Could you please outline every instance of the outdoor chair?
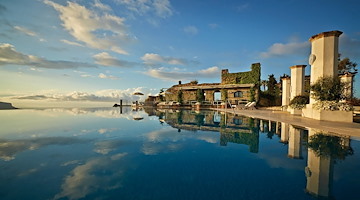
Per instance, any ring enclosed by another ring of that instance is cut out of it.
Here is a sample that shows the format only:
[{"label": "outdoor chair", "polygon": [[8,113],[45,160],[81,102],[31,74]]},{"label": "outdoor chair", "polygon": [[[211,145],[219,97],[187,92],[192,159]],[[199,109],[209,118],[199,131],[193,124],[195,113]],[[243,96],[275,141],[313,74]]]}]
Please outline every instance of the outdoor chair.
[{"label": "outdoor chair", "polygon": [[246,109],[248,105],[249,106],[252,102],[249,102],[245,104],[241,104],[237,105],[236,109],[241,109],[239,110],[243,109]]},{"label": "outdoor chair", "polygon": [[255,106],[256,106],[256,102],[252,102],[247,106],[245,106],[245,109],[252,110],[256,109]]}]

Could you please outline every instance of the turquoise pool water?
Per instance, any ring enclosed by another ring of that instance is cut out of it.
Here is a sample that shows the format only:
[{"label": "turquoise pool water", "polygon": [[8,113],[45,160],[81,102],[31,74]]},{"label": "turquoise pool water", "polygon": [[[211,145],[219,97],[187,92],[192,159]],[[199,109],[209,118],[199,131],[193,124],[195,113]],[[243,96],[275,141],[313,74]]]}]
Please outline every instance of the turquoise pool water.
[{"label": "turquoise pool water", "polygon": [[359,138],[352,138],[331,133],[325,133],[320,130],[306,129],[279,122],[267,121],[211,111],[196,112],[189,110],[133,110],[125,106],[122,110],[117,108],[65,109],[33,109],[0,111],[0,199],[156,199],[273,199],[358,199],[358,191],[360,187],[360,145]]}]

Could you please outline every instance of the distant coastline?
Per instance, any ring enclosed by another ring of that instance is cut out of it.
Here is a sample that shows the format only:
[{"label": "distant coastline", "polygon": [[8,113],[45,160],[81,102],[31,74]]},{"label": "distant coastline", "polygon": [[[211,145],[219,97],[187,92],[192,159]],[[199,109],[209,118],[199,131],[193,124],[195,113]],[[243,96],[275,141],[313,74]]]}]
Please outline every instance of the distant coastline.
[{"label": "distant coastline", "polygon": [[13,107],[11,103],[4,102],[0,102],[0,110],[4,110],[15,109],[19,109],[15,107]]}]

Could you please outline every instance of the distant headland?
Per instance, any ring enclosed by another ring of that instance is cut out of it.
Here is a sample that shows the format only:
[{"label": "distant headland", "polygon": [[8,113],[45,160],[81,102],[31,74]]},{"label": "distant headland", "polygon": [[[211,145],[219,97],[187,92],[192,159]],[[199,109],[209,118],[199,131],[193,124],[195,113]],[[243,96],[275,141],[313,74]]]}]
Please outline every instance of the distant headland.
[{"label": "distant headland", "polygon": [[19,109],[15,107],[13,107],[11,103],[4,102],[0,102],[0,110],[16,109]]}]

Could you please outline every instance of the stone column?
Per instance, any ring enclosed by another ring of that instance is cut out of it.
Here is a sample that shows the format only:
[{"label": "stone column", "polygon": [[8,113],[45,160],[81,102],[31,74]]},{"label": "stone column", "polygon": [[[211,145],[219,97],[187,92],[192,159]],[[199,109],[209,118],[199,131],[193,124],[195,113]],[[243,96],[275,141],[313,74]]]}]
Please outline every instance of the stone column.
[{"label": "stone column", "polygon": [[[326,76],[333,76],[331,77],[337,76],[338,72],[338,46],[339,36],[343,33],[340,31],[331,31],[329,32],[325,32],[312,36],[309,40],[311,43],[311,54],[309,58],[309,63],[311,66],[311,76],[310,83],[312,84],[316,82],[320,78]],[[310,98],[310,104],[315,103],[315,99]]]},{"label": "stone column", "polygon": [[341,82],[345,83],[346,84],[344,92],[344,97],[345,95],[346,99],[349,99],[353,97],[353,77],[354,75],[350,73],[348,73],[341,76]]},{"label": "stone column", "polygon": [[290,66],[291,72],[291,92],[290,99],[292,100],[295,96],[302,95],[304,94],[305,82],[305,69],[306,65],[295,65],[291,67]]},{"label": "stone column", "polygon": [[285,77],[283,78],[282,79],[282,109],[285,110],[286,110],[288,105],[289,105],[290,101],[290,94],[291,82],[290,77]]},{"label": "stone column", "polygon": [[[304,94],[305,86],[305,69],[306,65],[295,65],[291,67],[290,66],[291,72],[291,85],[290,100],[297,96],[302,95]],[[295,109],[291,109],[290,107],[289,112],[290,110],[291,114],[301,114],[301,110]]]},{"label": "stone column", "polygon": [[303,130],[296,128],[291,125],[290,126],[289,131],[288,150],[288,157],[291,158],[298,159],[302,159],[302,136]]},{"label": "stone column", "polygon": [[[334,77],[338,76],[338,50],[339,36],[343,33],[340,31],[332,31],[328,32],[324,32],[313,36],[309,39],[311,43],[311,54],[309,58],[309,62],[311,66],[311,76],[310,83],[312,84],[316,82],[319,78],[328,76],[329,77]],[[321,110],[317,110],[313,108],[313,104],[317,101],[310,96],[310,102],[302,112],[302,116],[314,119],[321,120],[333,121],[342,122],[353,122],[353,111],[337,111]]]}]

